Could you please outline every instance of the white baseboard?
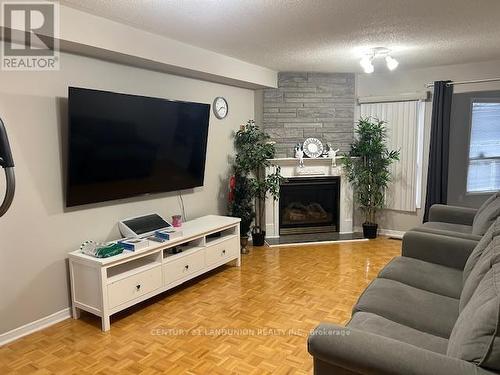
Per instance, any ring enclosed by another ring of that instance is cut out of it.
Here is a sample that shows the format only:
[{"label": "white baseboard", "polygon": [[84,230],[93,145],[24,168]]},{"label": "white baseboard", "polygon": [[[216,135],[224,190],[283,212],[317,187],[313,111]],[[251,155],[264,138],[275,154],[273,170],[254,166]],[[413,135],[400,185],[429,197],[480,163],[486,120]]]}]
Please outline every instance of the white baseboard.
[{"label": "white baseboard", "polygon": [[316,245],[337,244],[353,242],[359,242],[368,241],[368,239],[361,239],[339,240],[328,241],[308,242],[289,243],[285,244],[275,244],[271,245],[266,242],[266,243],[270,248],[279,247],[290,247],[301,246]]},{"label": "white baseboard", "polygon": [[[406,231],[401,231],[386,229],[378,229],[378,234],[386,236],[397,239],[402,239]],[[355,232],[362,232],[362,227],[356,227],[354,228]]]},{"label": "white baseboard", "polygon": [[377,232],[381,235],[384,235],[393,238],[398,239],[402,239],[405,233],[406,233],[405,231],[401,231],[385,229],[381,229]]},{"label": "white baseboard", "polygon": [[71,308],[66,308],[50,315],[7,332],[0,335],[0,347],[8,343],[30,334],[48,327],[71,317]]}]

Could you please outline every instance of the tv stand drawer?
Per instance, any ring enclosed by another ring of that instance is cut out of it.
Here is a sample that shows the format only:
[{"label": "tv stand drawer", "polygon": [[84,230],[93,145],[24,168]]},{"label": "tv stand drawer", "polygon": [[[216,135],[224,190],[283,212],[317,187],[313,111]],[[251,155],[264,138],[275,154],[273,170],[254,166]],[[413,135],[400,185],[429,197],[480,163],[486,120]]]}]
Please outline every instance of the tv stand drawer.
[{"label": "tv stand drawer", "polygon": [[236,257],[238,253],[239,249],[239,244],[237,236],[232,236],[231,238],[221,241],[216,244],[206,247],[206,261],[207,265],[214,264],[224,260]]},{"label": "tv stand drawer", "polygon": [[179,259],[171,261],[163,265],[164,285],[167,285],[178,280],[179,280],[204,268],[205,264],[205,257],[204,250],[196,252],[190,255],[184,256]]},{"label": "tv stand drawer", "polygon": [[112,283],[108,285],[108,297],[109,307],[113,308],[153,291],[161,287],[162,285],[162,281],[161,264],[156,267],[151,269],[125,278]]}]

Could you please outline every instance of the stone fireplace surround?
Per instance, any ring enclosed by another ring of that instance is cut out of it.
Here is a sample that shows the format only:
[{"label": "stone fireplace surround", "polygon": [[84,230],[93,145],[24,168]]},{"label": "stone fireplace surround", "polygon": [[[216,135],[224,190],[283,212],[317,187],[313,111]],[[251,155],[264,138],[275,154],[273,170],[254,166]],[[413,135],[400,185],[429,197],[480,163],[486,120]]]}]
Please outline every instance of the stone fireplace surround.
[{"label": "stone fireplace surround", "polygon": [[[342,169],[340,165],[334,166],[331,158],[304,159],[304,166],[300,167],[297,159],[293,158],[278,158],[270,160],[271,164],[266,170],[266,175],[275,171],[276,167],[281,167],[281,175],[289,179],[296,177],[308,177],[312,178],[330,176],[340,176],[340,209],[339,232],[341,234],[353,233],[353,192],[343,173]],[[266,237],[271,238],[279,238],[279,200],[275,201],[268,195],[265,204]],[[338,162],[341,157],[336,157]]]}]

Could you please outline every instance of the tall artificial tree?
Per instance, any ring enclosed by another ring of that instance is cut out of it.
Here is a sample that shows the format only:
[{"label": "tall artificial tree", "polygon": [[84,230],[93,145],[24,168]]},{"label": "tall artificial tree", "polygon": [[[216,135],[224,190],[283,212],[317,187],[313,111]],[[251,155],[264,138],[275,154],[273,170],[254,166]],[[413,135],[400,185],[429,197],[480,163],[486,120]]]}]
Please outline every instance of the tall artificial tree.
[{"label": "tall artificial tree", "polygon": [[351,145],[351,149],[342,160],[346,175],[354,190],[355,198],[364,214],[365,220],[365,224],[376,224],[376,212],[385,207],[385,192],[391,179],[390,165],[399,159],[399,151],[389,150],[386,144],[387,132],[384,121],[368,117],[359,120],[355,130],[355,140]]},{"label": "tall artificial tree", "polygon": [[[274,173],[266,175],[264,169],[270,165],[270,160],[275,156],[275,147],[268,134],[263,131],[257,126],[253,120],[249,120],[245,125],[242,125],[235,135],[235,142],[236,156],[233,167],[235,185],[233,191],[233,202],[230,208],[231,215],[240,217],[237,212],[243,201],[246,206],[248,198],[255,201],[252,207],[252,215],[256,220],[256,225],[253,232],[260,233],[264,231],[265,198],[268,193],[276,200],[279,196],[279,187],[281,178],[279,166]],[[237,196],[236,191],[243,189],[241,184],[245,184],[245,194],[243,194],[236,200]],[[246,211],[244,217],[249,217]],[[258,212],[254,213],[257,206]],[[240,198],[245,200],[240,202]]]}]

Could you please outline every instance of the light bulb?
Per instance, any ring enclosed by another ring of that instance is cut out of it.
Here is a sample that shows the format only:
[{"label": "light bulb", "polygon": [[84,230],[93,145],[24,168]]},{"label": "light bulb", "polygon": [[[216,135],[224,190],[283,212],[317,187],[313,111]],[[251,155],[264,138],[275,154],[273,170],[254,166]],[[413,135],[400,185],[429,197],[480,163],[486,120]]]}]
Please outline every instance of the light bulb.
[{"label": "light bulb", "polygon": [[368,56],[363,56],[360,61],[360,64],[363,69],[364,69],[371,64],[370,57]]},{"label": "light bulb", "polygon": [[370,74],[374,72],[374,67],[372,63],[370,61],[369,65],[367,65],[364,69],[365,73]]},{"label": "light bulb", "polygon": [[372,63],[372,58],[369,56],[365,56],[360,60],[360,64],[363,69],[365,73],[373,73],[374,71],[374,67]]},{"label": "light bulb", "polygon": [[396,59],[390,56],[386,56],[386,60],[387,68],[392,71],[396,69],[398,67],[399,63]]}]

